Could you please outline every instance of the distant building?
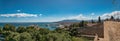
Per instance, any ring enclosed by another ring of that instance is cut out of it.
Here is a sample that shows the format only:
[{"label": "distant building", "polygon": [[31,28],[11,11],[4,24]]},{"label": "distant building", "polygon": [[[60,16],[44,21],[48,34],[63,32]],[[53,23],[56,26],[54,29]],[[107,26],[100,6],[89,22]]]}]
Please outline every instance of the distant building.
[{"label": "distant building", "polygon": [[60,25],[57,27],[61,28],[64,28],[64,25]]}]

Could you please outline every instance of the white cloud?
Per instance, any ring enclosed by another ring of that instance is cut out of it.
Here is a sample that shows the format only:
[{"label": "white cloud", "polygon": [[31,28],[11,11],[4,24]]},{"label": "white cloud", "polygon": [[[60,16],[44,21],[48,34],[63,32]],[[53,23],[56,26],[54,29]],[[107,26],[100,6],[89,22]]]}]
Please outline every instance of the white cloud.
[{"label": "white cloud", "polygon": [[71,19],[82,20],[88,20],[92,18],[87,17],[82,14],[80,14],[76,16],[73,16],[65,18],[63,19]]},{"label": "white cloud", "polygon": [[[95,16],[94,17],[95,13],[91,13],[91,15],[89,16],[84,16],[83,14],[79,14],[79,15],[66,18],[63,19],[70,19],[83,20],[88,20],[95,19],[99,18]],[[102,19],[111,18],[109,17],[114,16],[116,18],[120,18],[120,11],[114,11],[110,13],[105,13],[102,15],[101,16]]]},{"label": "white cloud", "polygon": [[101,16],[103,19],[110,18],[112,16],[114,16],[116,18],[120,18],[120,11],[114,11],[110,13],[105,13]]},{"label": "white cloud", "polygon": [[[84,16],[83,14],[80,14],[75,16],[63,17],[62,18],[55,18],[55,17],[53,19],[51,19],[52,21],[60,21],[60,20],[72,20],[72,19],[76,19],[76,20],[91,20],[91,19],[98,19],[98,16],[95,16],[95,14],[94,13],[92,13],[90,15]],[[120,18],[120,11],[114,11],[110,13],[105,13],[103,15],[101,15],[101,17],[102,19],[110,18],[111,16],[119,17]],[[93,16],[94,15],[94,16]]]},{"label": "white cloud", "polygon": [[[38,16],[37,14],[33,14],[21,13],[17,13],[13,14],[0,14],[1,17],[38,17]],[[42,14],[39,15],[40,17]]]}]

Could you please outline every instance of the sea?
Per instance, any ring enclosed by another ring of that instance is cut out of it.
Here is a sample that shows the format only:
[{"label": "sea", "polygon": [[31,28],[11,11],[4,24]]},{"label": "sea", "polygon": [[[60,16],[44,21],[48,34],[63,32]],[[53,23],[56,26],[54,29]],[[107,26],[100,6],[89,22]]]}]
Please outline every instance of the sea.
[{"label": "sea", "polygon": [[50,30],[56,30],[54,29],[58,28],[59,24],[58,23],[50,22],[15,22],[17,23],[14,22],[12,23],[0,23],[1,28],[2,27],[6,24],[10,24],[13,25],[17,28],[20,26],[26,26],[24,27],[35,25],[41,28],[46,28]]}]

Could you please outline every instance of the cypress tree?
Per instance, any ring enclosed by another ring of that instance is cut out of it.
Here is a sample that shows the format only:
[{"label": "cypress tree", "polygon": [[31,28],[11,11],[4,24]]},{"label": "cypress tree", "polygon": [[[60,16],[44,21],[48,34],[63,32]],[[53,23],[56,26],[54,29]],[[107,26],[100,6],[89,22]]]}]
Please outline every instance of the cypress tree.
[{"label": "cypress tree", "polygon": [[114,18],[115,17],[111,16],[110,20],[114,20]]},{"label": "cypress tree", "polygon": [[98,22],[101,23],[101,17],[99,15],[98,20]]}]

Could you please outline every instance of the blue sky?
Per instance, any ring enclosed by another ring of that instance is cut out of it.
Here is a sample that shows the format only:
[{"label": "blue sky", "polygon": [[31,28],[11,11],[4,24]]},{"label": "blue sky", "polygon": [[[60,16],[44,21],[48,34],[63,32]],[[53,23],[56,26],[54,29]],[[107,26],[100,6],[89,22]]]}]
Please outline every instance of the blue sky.
[{"label": "blue sky", "polygon": [[117,4],[118,5],[111,4],[115,2],[111,2],[114,0],[0,0],[0,22],[49,22],[58,21],[66,19],[70,19],[85,20],[83,19],[87,20],[92,18],[95,19],[98,17],[96,16],[102,16],[106,14],[106,13],[108,14],[112,14],[112,12],[118,11],[119,13],[120,8],[117,7],[120,7],[120,0],[116,0]]}]

